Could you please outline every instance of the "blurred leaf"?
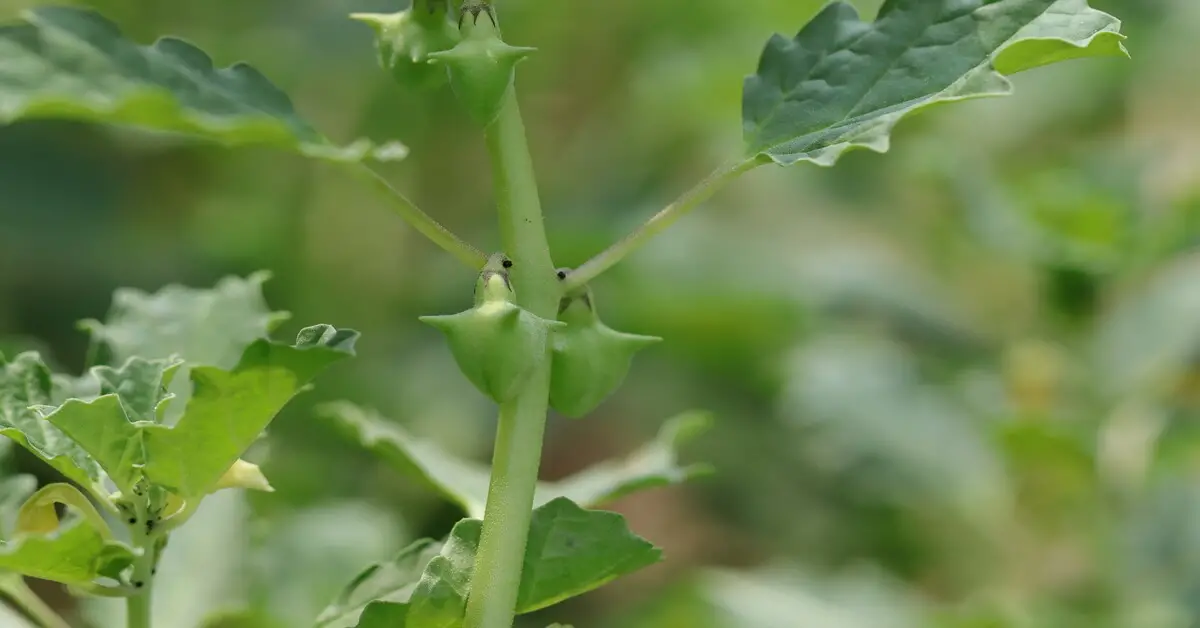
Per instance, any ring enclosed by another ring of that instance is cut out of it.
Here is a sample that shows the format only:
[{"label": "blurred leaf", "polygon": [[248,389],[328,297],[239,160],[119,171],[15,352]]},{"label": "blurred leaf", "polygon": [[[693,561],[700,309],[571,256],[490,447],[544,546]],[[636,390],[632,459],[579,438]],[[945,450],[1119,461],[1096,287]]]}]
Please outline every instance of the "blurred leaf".
[{"label": "blurred leaf", "polygon": [[756,74],[745,81],[743,108],[745,139],[750,155],[760,155],[786,166],[805,160],[830,167],[846,151],[859,146],[884,153],[889,147],[891,129],[905,116],[934,104],[1011,93],[1012,87],[1005,75],[1075,57],[1125,54],[1119,20],[1088,7],[1086,0],[1013,0],[1001,3],[978,0],[893,0],[885,3],[873,25],[860,20],[854,7],[840,2],[829,5],[791,40],[775,35],[766,46]]},{"label": "blurred leaf", "polygon": [[[12,571],[38,578],[71,584],[88,584],[103,576],[113,578],[132,563],[134,556],[131,548],[112,539],[108,526],[86,497],[68,484],[52,484],[33,494],[19,510],[16,533],[7,541],[0,541],[0,571]],[[65,524],[60,524],[54,504],[65,504],[75,516]]]},{"label": "blurred leaf", "polygon": [[1192,360],[1200,350],[1200,290],[1195,289],[1200,279],[1200,255],[1192,254],[1171,262],[1146,281],[1122,294],[1100,321],[1094,335],[1092,349],[1099,380],[1096,385],[1099,390],[1118,395],[1132,393],[1161,393],[1170,390],[1190,368]]},{"label": "blurred leaf", "polygon": [[[599,506],[636,492],[657,487],[681,483],[711,470],[707,464],[680,465],[677,458],[681,446],[709,429],[712,421],[708,413],[688,412],[669,419],[653,442],[644,446],[624,459],[603,463],[557,482],[540,482],[535,498],[535,506],[543,505],[559,497],[566,497],[586,508]],[[378,454],[404,473],[418,478],[464,509],[468,516],[477,518],[483,516],[491,472],[487,466],[450,455],[432,443],[414,437],[399,426],[375,413],[346,402],[323,405],[320,412],[366,447]]]},{"label": "blurred leaf", "polygon": [[359,628],[405,628],[407,620],[409,608],[408,604],[388,603],[371,603],[362,614],[361,619],[355,626]]},{"label": "blurred leaf", "polygon": [[1011,490],[1000,459],[988,441],[983,425],[973,425],[966,407],[947,393],[920,380],[915,362],[898,346],[873,336],[828,334],[799,349],[792,359],[790,373],[791,384],[785,399],[796,421],[814,433],[807,438],[821,462],[834,470],[857,469],[870,474],[871,483],[889,499],[906,502],[932,499],[953,507],[976,524],[1002,521],[1011,503]]},{"label": "blurred leaf", "polygon": [[16,523],[18,512],[21,506],[37,488],[37,479],[27,474],[0,479],[0,541],[11,539],[16,527]]},{"label": "blurred leaf", "polygon": [[23,353],[9,363],[0,354],[0,434],[14,440],[68,478],[98,494],[105,494],[101,468],[91,456],[52,424],[41,419],[31,407],[51,403],[53,392],[51,374],[36,353]]},{"label": "blurred leaf", "polygon": [[357,332],[320,325],[301,330],[294,347],[261,339],[248,346],[237,366],[229,371],[209,366],[194,368],[190,375],[196,390],[179,422],[174,428],[147,422],[134,424],[124,412],[117,395],[104,395],[92,401],[71,400],[45,415],[46,420],[54,424],[99,458],[101,464],[122,478],[135,472],[187,499],[208,494],[283,407],[325,367],[352,355]]},{"label": "blurred leaf", "polygon": [[205,619],[199,628],[282,628],[282,624],[269,617],[253,611],[231,611],[221,612]]},{"label": "blurred leaf", "polygon": [[923,621],[921,607],[897,587],[889,584],[879,577],[867,574],[853,574],[835,578],[821,579],[793,570],[771,569],[756,573],[714,571],[704,574],[703,583],[709,598],[717,608],[722,620],[717,625],[740,628],[915,628],[929,626],[929,622]]},{"label": "blurred leaf", "polygon": [[[251,560],[254,607],[288,626],[314,626],[313,618],[329,612],[325,605],[343,589],[340,601],[347,605],[342,614],[356,616],[354,606],[366,603],[344,584],[361,571],[363,566],[395,552],[401,538],[406,536],[404,527],[391,512],[359,502],[350,501],[322,505],[293,512],[264,521]],[[363,583],[358,595],[375,588],[369,583]],[[415,570],[412,581],[417,579],[427,557]],[[378,583],[387,570],[386,565],[376,573]]]},{"label": "blurred leaf", "polygon": [[[397,556],[387,562],[373,565],[358,575],[318,617],[316,623],[316,628],[350,628],[354,626],[370,626],[367,615],[386,615],[392,612],[382,609],[364,613],[369,606],[401,607],[401,614],[407,613],[407,603],[428,562],[441,551],[441,544],[428,539],[422,539],[401,550]],[[372,602],[396,602],[390,605],[376,604]],[[404,625],[400,623],[387,625]]]},{"label": "blurred leaf", "polygon": [[412,593],[406,620],[410,626],[425,628],[458,628],[462,625],[470,589],[470,583],[482,529],[482,522],[477,519],[463,519],[456,524],[437,555],[430,559]]},{"label": "blurred leaf", "polygon": [[231,276],[223,278],[211,288],[193,288],[172,284],[152,293],[126,288],[116,290],[112,299],[112,306],[105,322],[86,321],[81,324],[91,332],[94,341],[107,347],[114,363],[122,363],[134,357],[149,359],[181,358],[185,361],[168,389],[177,397],[173,403],[172,418],[177,418],[190,397],[192,384],[188,374],[193,365],[206,365],[232,369],[250,343],[265,337],[291,315],[285,312],[271,312],[262,294],[262,286],[271,276],[266,272],[257,272],[245,278]]},{"label": "blurred leaf", "polygon": [[289,98],[256,70],[242,62],[221,70],[214,67],[210,56],[186,41],[164,37],[151,46],[139,46],[125,39],[117,26],[94,11],[53,5],[25,11],[22,22],[0,27],[0,80],[7,98],[0,102],[0,124],[28,118],[73,118],[190,135],[228,145],[266,144],[294,150],[306,156],[341,161],[402,158],[407,150],[397,144],[375,147],[365,139],[346,146],[332,144],[297,115]]}]

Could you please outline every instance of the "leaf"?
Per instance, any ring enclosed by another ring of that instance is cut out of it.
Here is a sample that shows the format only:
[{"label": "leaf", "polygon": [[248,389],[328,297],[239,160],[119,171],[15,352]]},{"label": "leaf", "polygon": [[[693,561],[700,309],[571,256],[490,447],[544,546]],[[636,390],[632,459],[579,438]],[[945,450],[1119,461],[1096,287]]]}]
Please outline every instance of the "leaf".
[{"label": "leaf", "polygon": [[111,534],[106,522],[88,499],[72,485],[61,483],[55,483],[44,487],[29,497],[19,509],[15,531],[16,535],[25,534],[51,534],[59,527],[59,520],[55,505],[60,504],[70,507],[106,539],[111,539]]},{"label": "leaf", "polygon": [[[619,577],[661,561],[661,551],[646,540],[630,532],[623,517],[616,513],[584,509],[565,498],[558,498],[534,510],[525,556],[516,609],[518,614],[532,612],[595,589]],[[465,519],[457,524],[439,556],[431,560],[412,596],[408,616],[413,625],[423,628],[455,627],[465,611],[469,583],[482,525],[479,520]]]},{"label": "leaf", "polygon": [[690,411],[668,419],[653,442],[644,446],[626,458],[602,463],[557,482],[542,486],[535,500],[540,504],[561,496],[585,507],[593,507],[612,502],[625,496],[648,489],[684,483],[689,480],[712,472],[711,466],[706,464],[681,465],[678,461],[678,451],[683,445],[711,429],[713,420],[708,412]]},{"label": "leaf", "polygon": [[163,410],[172,397],[166,390],[174,373],[180,365],[179,361],[150,360],[131,358],[119,369],[102,366],[94,368],[92,373],[100,384],[101,396],[87,402],[69,399],[61,407],[41,406],[35,408],[51,423],[92,456],[124,494],[129,495],[140,478],[147,459],[142,431],[145,426],[156,424],[160,419]]},{"label": "leaf", "polygon": [[1089,7],[1085,0],[887,0],[873,25],[860,20],[854,8],[844,2],[831,3],[791,40],[777,35],[767,43],[756,73],[745,80],[743,102],[744,137],[749,155],[764,157],[784,166],[807,160],[829,167],[846,151],[860,146],[880,153],[888,151],[891,131],[903,117],[935,104],[1012,93],[1012,86],[1006,75],[1079,56],[1126,56],[1118,19]]},{"label": "leaf", "polygon": [[370,604],[362,614],[360,621],[356,624],[355,628],[404,628],[407,624],[407,620],[409,608],[407,604],[376,602]]},{"label": "leaf", "polygon": [[168,389],[176,396],[173,413],[163,422],[172,423],[191,396],[190,368],[195,365],[208,365],[232,369],[250,343],[265,337],[291,315],[285,312],[271,312],[262,294],[262,286],[271,276],[261,271],[244,278],[230,276],[222,279],[212,288],[200,289],[171,284],[152,294],[129,288],[118,289],[113,295],[112,306],[105,322],[84,321],[81,325],[91,332],[94,341],[107,346],[114,362],[121,363],[135,357],[153,360],[176,357],[185,360]]},{"label": "leaf", "polygon": [[1195,288],[1200,278],[1200,254],[1190,254],[1173,261],[1123,295],[1100,320],[1092,340],[1091,351],[1098,375],[1097,389],[1112,394],[1153,394],[1171,390],[1185,379],[1192,367],[1200,342],[1200,295]]},{"label": "leaf", "polygon": [[44,417],[62,430],[95,456],[125,491],[141,472],[153,483],[166,488],[186,499],[202,496],[211,491],[284,406],[325,367],[352,355],[357,332],[320,325],[301,330],[294,347],[261,339],[249,345],[232,371],[206,365],[191,370],[194,392],[180,420],[173,428],[149,422],[132,422],[116,394],[105,395],[91,401],[70,400]]},{"label": "leaf", "polygon": [[[132,548],[112,540],[110,531],[103,519],[83,494],[68,484],[52,484],[35,493],[22,507],[18,515],[17,532],[11,540],[0,543],[0,570],[14,571],[28,576],[72,584],[89,584],[100,577],[114,577],[131,564],[134,557]],[[75,514],[70,522],[59,524],[54,504],[63,504],[69,507],[68,512]]]},{"label": "leaf", "polygon": [[[401,427],[375,413],[345,401],[321,406],[319,414],[329,419],[360,443],[392,464],[401,472],[419,479],[462,508],[470,517],[479,518],[483,515],[491,473],[487,466],[453,456],[432,443],[412,436]],[[656,487],[679,483],[710,471],[706,464],[682,466],[677,461],[677,448],[711,427],[711,418],[704,413],[688,412],[668,420],[655,441],[643,447],[623,460],[608,462],[557,482],[540,482],[536,493],[535,506],[545,504],[558,497],[565,496],[585,507],[596,507],[632,493]]]},{"label": "leaf", "polygon": [[518,601],[518,612],[523,613],[541,609],[597,588],[612,580],[661,561],[661,550],[630,531],[623,517],[616,513],[584,509],[565,498],[557,498],[534,511],[527,547]]},{"label": "leaf", "polygon": [[255,611],[245,610],[219,612],[205,619],[199,628],[279,628],[281,624],[269,617]]},{"label": "leaf", "polygon": [[367,621],[367,615],[391,615],[383,609],[367,612],[368,606],[380,606],[390,602],[400,602],[407,614],[407,603],[428,562],[441,551],[441,544],[424,538],[403,549],[390,561],[373,565],[359,574],[317,618],[316,628],[350,628],[354,626],[370,625]]},{"label": "leaf", "polygon": [[413,592],[407,615],[408,623],[423,628],[460,628],[462,623],[470,590],[470,581],[482,530],[482,521],[475,519],[465,519],[458,522],[453,528],[448,539],[442,546],[439,554],[430,560]]},{"label": "leaf", "polygon": [[15,531],[18,512],[21,506],[37,488],[37,479],[29,475],[19,475],[0,479],[0,541],[10,539]]},{"label": "leaf", "polygon": [[0,124],[31,118],[71,118],[138,127],[155,131],[181,133],[227,145],[267,144],[293,150],[310,157],[341,161],[402,158],[407,150],[395,143],[376,147],[364,138],[344,147],[333,144],[297,115],[289,98],[255,69],[243,63],[217,69],[208,55],[185,40],[163,37],[151,46],[140,46],[124,38],[116,25],[95,11],[50,5],[23,12],[21,22],[0,27]]},{"label": "leaf", "polygon": [[12,362],[7,362],[0,354],[0,434],[14,440],[68,478],[98,494],[105,494],[100,466],[82,449],[53,425],[41,419],[31,407],[51,403],[53,395],[53,385],[49,370],[34,352],[19,354]]}]

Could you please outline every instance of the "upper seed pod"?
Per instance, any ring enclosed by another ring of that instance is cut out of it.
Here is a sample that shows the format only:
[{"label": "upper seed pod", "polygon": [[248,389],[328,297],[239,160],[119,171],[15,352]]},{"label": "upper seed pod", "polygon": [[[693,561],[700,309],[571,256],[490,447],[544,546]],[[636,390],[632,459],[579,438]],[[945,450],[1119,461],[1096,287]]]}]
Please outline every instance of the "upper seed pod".
[{"label": "upper seed pod", "polygon": [[546,359],[550,330],[564,324],[542,318],[517,306],[508,271],[513,263],[503,254],[495,254],[490,258],[477,279],[475,290],[475,306],[471,309],[454,315],[422,316],[420,320],[441,330],[447,337],[453,355],[461,371],[478,388],[500,404],[515,397],[541,360]]},{"label": "upper seed pod", "polygon": [[[660,342],[662,338],[618,332],[608,327],[598,318],[590,288],[586,286],[574,293],[565,295],[560,302],[560,320],[566,323],[566,327],[555,331],[553,339],[553,355],[550,404],[557,411],[569,417],[578,418],[592,411],[619,387],[629,371],[634,354],[647,346]],[[559,278],[565,278],[567,270],[559,270]]]},{"label": "upper seed pod", "polygon": [[446,0],[414,0],[411,9],[392,14],[352,13],[351,18],[366,23],[374,28],[377,35],[376,46],[381,66],[391,71],[394,79],[400,84],[415,87],[430,87],[445,79],[445,71],[431,65],[429,59],[430,54],[451,49],[460,39],[458,31],[448,17],[446,7]]},{"label": "upper seed pod", "polygon": [[477,0],[467,0],[463,6],[459,22],[462,39],[453,48],[428,55],[432,62],[444,63],[447,67],[452,88],[473,119],[486,127],[498,116],[506,92],[514,80],[515,65],[537,49],[510,46],[501,39],[494,12],[488,3]]}]

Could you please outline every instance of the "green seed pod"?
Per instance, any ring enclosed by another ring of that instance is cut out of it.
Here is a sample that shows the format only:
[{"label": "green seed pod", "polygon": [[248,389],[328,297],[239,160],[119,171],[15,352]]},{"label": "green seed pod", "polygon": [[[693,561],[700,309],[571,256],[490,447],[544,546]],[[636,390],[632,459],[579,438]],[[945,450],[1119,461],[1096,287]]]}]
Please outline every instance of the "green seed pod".
[{"label": "green seed pod", "polygon": [[[594,299],[587,286],[563,297],[560,303],[560,320],[566,323],[566,327],[555,330],[552,344],[553,355],[550,404],[557,411],[569,417],[578,418],[592,411],[618,388],[628,373],[634,355],[639,351],[662,340],[661,338],[618,332],[605,325],[596,315]],[[565,278],[567,270],[559,270],[559,278]]]},{"label": "green seed pod", "polygon": [[445,80],[446,71],[430,64],[429,56],[434,53],[452,49],[460,40],[459,32],[447,15],[446,0],[414,0],[411,9],[391,14],[378,14],[364,13],[352,14],[350,18],[369,24],[376,32],[376,47],[380,65],[391,72],[394,79],[402,85],[421,88],[433,87]]},{"label": "green seed pod", "polygon": [[512,399],[526,382],[541,360],[546,359],[550,330],[564,324],[542,318],[519,307],[514,301],[515,296],[508,273],[512,263],[505,255],[497,254],[491,257],[476,281],[474,308],[457,314],[421,317],[420,320],[437,328],[446,335],[453,355],[461,371],[479,389],[499,404]]},{"label": "green seed pod", "polygon": [[429,55],[431,62],[444,63],[447,68],[452,88],[473,119],[486,127],[498,116],[506,93],[513,81],[516,64],[537,49],[511,46],[501,40],[494,12],[489,5],[478,0],[469,0],[463,6],[460,21],[462,40],[451,49]]}]

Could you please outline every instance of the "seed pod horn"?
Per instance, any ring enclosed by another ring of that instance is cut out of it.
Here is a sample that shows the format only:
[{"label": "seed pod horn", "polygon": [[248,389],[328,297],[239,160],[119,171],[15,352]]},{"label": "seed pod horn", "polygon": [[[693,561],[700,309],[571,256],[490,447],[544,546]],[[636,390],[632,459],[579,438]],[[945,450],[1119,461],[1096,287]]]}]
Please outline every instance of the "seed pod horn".
[{"label": "seed pod horn", "polygon": [[[603,323],[596,313],[595,300],[588,286],[562,297],[560,304],[560,318],[567,326],[555,330],[553,340],[553,356],[550,403],[555,410],[569,417],[578,418],[594,410],[620,386],[629,371],[634,355],[641,350],[662,340],[658,337],[631,334],[615,331]],[[569,271],[562,269],[557,272],[560,279],[565,279]]]},{"label": "seed pod horn", "polygon": [[519,392],[541,360],[546,360],[551,329],[563,326],[560,322],[543,319],[515,304],[515,295],[508,270],[513,263],[504,254],[494,254],[480,273],[476,282],[473,308],[457,314],[421,317],[420,320],[442,331],[447,338],[452,353],[461,371],[476,387],[498,403],[509,401]]}]

